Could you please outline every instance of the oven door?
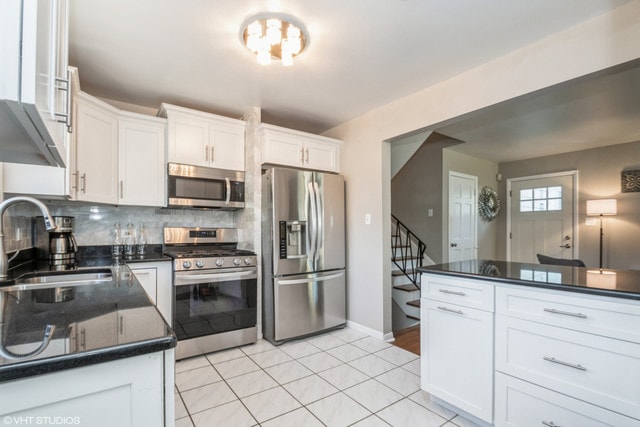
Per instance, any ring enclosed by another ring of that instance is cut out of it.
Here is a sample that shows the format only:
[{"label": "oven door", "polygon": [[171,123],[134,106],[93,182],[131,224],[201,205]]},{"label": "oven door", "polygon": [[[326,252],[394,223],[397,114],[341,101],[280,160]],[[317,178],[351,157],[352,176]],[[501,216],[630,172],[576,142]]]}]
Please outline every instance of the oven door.
[{"label": "oven door", "polygon": [[176,272],[174,283],[174,330],[179,341],[188,340],[249,328],[255,328],[257,321],[256,313],[257,305],[257,271],[256,267],[246,268],[218,269],[214,272],[206,273],[201,271],[187,272]]}]

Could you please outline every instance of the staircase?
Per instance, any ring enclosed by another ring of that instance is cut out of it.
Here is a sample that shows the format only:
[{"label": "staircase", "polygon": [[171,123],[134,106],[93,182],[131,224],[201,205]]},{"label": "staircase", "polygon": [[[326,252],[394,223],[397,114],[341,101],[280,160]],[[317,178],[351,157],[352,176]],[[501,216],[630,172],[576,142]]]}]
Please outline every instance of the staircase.
[{"label": "staircase", "polygon": [[391,270],[392,274],[393,326],[394,331],[407,328],[418,323],[420,319],[420,276],[416,268],[422,266],[435,264],[432,260],[425,256],[426,245],[400,221],[392,214],[392,263]]}]

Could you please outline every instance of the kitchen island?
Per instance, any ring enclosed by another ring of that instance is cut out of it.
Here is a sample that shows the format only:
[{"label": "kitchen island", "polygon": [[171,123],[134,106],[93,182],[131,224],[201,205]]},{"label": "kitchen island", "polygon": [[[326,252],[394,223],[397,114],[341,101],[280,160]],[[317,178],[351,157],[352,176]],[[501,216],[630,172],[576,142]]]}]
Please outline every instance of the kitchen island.
[{"label": "kitchen island", "polygon": [[486,260],[470,260],[421,268],[421,386],[435,401],[462,413],[482,425],[511,426],[539,425],[622,426],[640,426],[640,271],[605,270]]},{"label": "kitchen island", "polygon": [[[0,419],[16,424],[72,424],[94,426],[156,426],[173,425],[174,382],[173,378],[175,335],[130,269],[126,264],[106,261],[109,265],[76,268],[72,271],[46,272],[47,279],[65,276],[73,279],[53,288],[6,283],[0,288],[1,332],[0,343]],[[24,277],[37,279],[43,272],[33,271]]]}]

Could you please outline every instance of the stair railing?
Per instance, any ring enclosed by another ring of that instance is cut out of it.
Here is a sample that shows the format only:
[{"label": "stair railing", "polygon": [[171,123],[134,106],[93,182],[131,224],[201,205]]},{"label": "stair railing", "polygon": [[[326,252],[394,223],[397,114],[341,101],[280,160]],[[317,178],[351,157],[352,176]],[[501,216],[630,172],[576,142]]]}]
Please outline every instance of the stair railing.
[{"label": "stair railing", "polygon": [[[392,213],[392,223],[395,227],[392,236],[392,260],[398,267],[411,281],[419,290],[420,286],[418,278],[417,267],[422,266],[424,258],[424,253],[426,249],[426,244],[422,241],[412,232],[396,217]],[[414,254],[414,245],[416,253]]]}]

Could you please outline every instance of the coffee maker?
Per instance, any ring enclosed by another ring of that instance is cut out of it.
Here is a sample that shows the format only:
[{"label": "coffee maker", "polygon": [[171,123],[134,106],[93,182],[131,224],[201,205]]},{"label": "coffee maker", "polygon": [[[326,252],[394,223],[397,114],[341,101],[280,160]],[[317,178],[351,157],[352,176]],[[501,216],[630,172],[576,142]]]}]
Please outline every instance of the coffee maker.
[{"label": "coffee maker", "polygon": [[43,260],[48,259],[51,266],[58,266],[63,269],[66,266],[71,266],[75,264],[75,257],[77,250],[77,246],[76,241],[73,235],[73,229],[74,217],[66,216],[53,216],[53,223],[56,228],[49,231],[45,229],[42,217],[37,217],[33,219],[34,240],[34,245],[36,249],[36,255],[38,259]]}]

